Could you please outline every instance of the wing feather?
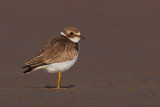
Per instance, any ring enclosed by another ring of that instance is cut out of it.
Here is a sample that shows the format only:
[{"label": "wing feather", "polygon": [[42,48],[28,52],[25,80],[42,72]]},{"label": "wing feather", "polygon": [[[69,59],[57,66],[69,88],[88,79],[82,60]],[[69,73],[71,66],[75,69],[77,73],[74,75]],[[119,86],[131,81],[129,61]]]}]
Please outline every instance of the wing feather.
[{"label": "wing feather", "polygon": [[35,67],[44,65],[49,64],[61,62],[72,60],[73,58],[77,56],[77,50],[79,47],[78,48],[78,43],[74,43],[72,42],[67,38],[62,36],[58,36],[58,37],[49,41],[45,44],[44,45],[38,54],[39,55],[28,62],[24,64],[26,65],[24,66],[29,67]]}]

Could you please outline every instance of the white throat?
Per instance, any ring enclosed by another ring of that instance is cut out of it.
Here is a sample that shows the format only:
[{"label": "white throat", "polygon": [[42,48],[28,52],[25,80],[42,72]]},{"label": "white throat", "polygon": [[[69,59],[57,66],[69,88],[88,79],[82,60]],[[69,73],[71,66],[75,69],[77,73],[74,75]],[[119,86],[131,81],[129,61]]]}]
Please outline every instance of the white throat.
[{"label": "white throat", "polygon": [[76,37],[72,38],[69,38],[70,40],[76,43],[79,42],[80,38]]}]

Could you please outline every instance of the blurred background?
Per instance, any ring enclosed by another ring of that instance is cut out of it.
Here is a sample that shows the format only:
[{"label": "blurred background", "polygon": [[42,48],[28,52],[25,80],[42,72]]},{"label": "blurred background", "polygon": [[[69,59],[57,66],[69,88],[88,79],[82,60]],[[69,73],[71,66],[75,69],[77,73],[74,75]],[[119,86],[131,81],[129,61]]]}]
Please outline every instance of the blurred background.
[{"label": "blurred background", "polygon": [[[160,98],[159,83],[160,85],[160,20],[160,1],[156,0],[91,0],[14,0],[0,0],[0,50],[1,69],[0,73],[0,105],[9,106],[19,106],[26,105],[26,107],[31,106],[74,106],[78,107],[83,105],[90,106],[101,106],[105,105],[112,106],[134,107],[152,106],[156,107],[160,106],[158,99]],[[49,88],[45,88],[45,86],[57,86],[57,74],[48,74],[41,71],[36,71],[26,75],[21,74],[25,70],[21,68],[25,62],[35,57],[45,42],[53,38],[59,34],[63,28],[69,26],[75,26],[80,30],[82,35],[88,39],[80,42],[81,47],[78,60],[74,66],[69,70],[63,73],[62,78],[62,85],[65,86],[74,85],[75,87],[65,90],[56,91]]]}]

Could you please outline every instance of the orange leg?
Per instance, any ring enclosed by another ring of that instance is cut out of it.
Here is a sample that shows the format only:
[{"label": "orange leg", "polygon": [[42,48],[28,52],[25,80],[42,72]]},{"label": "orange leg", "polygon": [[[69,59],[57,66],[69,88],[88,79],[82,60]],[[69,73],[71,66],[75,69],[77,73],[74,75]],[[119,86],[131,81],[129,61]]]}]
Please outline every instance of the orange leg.
[{"label": "orange leg", "polygon": [[61,72],[59,72],[58,84],[57,89],[60,89],[60,82],[61,76]]}]

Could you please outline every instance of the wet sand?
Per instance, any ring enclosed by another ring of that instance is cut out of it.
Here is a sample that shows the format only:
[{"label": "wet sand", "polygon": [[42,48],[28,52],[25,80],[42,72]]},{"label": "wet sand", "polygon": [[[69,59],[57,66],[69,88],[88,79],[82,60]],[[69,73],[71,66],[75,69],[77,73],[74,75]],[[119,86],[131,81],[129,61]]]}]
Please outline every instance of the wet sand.
[{"label": "wet sand", "polygon": [[[52,1],[48,0],[44,1],[35,0],[29,1],[17,0],[13,1],[9,0],[0,2],[0,32],[1,38],[0,47],[1,51],[0,58],[1,62],[0,67],[0,106],[5,107],[61,107],[65,106],[70,107],[96,107],[100,106],[111,107],[160,107],[160,56],[160,23],[159,4],[160,2],[152,0],[131,1],[123,0],[120,1],[116,0],[106,1],[102,0],[98,1],[92,1],[87,0],[83,1]],[[72,68],[62,74],[62,80],[61,85],[68,88],[60,90],[53,89],[57,84],[57,80],[58,74],[49,74],[42,71],[36,71],[26,75],[22,74],[23,70],[22,67],[26,61],[36,56],[43,44],[48,40],[52,38],[60,32],[65,26],[75,26],[79,28],[83,36],[84,36],[88,39],[80,42],[81,47],[78,60]]]}]

